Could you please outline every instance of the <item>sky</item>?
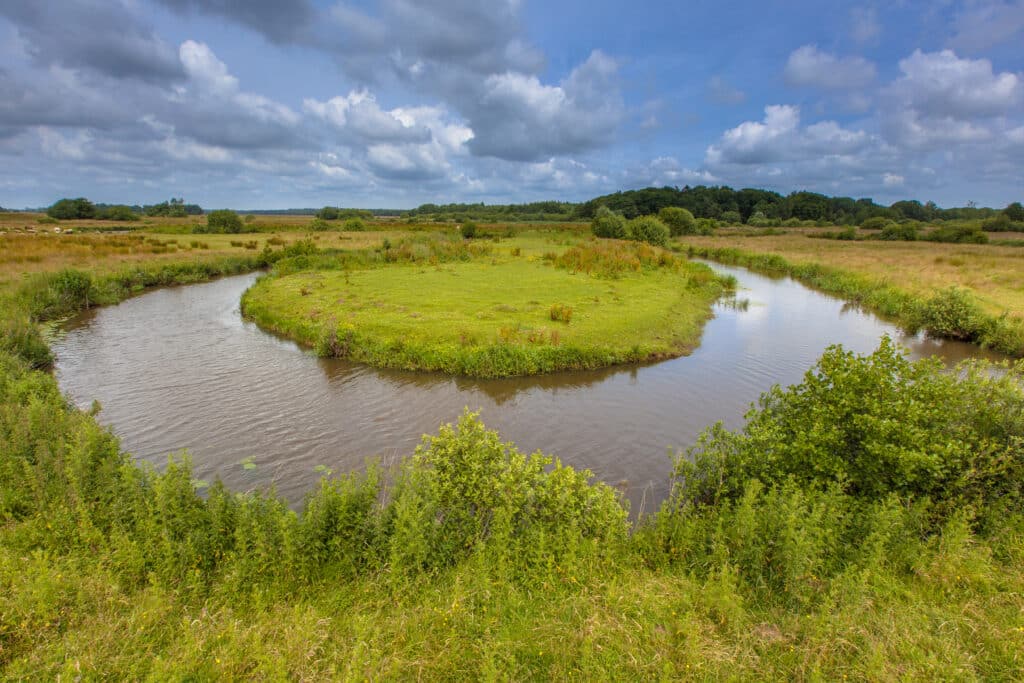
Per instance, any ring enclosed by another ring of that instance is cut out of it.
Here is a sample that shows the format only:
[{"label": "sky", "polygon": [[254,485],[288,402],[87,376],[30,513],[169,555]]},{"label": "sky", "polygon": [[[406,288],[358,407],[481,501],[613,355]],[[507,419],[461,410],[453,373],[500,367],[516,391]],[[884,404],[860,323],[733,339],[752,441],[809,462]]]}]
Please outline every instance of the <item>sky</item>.
[{"label": "sky", "polygon": [[872,198],[883,204],[907,198],[950,206],[1001,206],[1024,199],[1024,0],[754,1],[438,0],[0,0],[0,207],[45,206],[66,195],[108,203],[155,203],[175,196],[208,208],[273,209],[330,205],[405,209],[429,202],[581,201],[605,193],[649,186],[724,185]]}]

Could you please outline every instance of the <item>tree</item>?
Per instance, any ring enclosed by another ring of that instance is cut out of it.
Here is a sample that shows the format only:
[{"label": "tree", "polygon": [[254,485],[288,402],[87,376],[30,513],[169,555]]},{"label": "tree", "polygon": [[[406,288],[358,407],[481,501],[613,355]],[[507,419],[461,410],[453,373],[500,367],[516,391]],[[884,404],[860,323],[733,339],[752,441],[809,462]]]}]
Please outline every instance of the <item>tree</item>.
[{"label": "tree", "polygon": [[87,219],[96,217],[96,207],[92,202],[85,198],[81,198],[71,199],[65,198],[58,201],[47,209],[47,214],[52,218],[64,220]]},{"label": "tree", "polygon": [[1007,216],[1012,222],[1024,222],[1024,206],[1019,202],[1013,202],[1006,207],[1003,211],[1003,214]]},{"label": "tree", "polygon": [[668,227],[672,236],[676,236],[695,233],[696,223],[694,216],[689,210],[679,207],[665,207],[660,210],[658,214],[659,219]]},{"label": "tree", "polygon": [[322,220],[335,220],[339,218],[339,210],[337,207],[329,206],[325,206],[315,215]]},{"label": "tree", "polygon": [[627,237],[626,220],[622,215],[614,212],[607,207],[603,205],[597,208],[594,218],[591,224],[592,231],[595,236],[603,238],[608,238],[623,239]]},{"label": "tree", "polygon": [[209,213],[207,217],[207,232],[216,233],[238,233],[242,232],[243,226],[242,220],[236,212],[229,210],[216,210]]},{"label": "tree", "polygon": [[630,238],[636,241],[640,241],[663,247],[666,244],[670,234],[668,227],[660,220],[655,216],[649,215],[636,218],[630,221],[627,225],[627,231]]},{"label": "tree", "polygon": [[99,208],[97,217],[104,220],[119,221],[135,221],[139,219],[138,215],[134,213],[131,207],[124,205],[112,205]]}]

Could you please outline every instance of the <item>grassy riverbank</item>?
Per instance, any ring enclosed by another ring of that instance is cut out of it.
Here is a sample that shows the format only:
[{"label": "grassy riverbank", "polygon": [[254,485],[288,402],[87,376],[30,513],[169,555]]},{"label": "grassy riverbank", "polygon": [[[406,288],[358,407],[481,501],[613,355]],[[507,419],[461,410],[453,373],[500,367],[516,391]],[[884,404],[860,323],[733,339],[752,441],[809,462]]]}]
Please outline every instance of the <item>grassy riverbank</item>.
[{"label": "grassy riverbank", "polygon": [[1024,255],[1016,249],[977,245],[896,245],[886,242],[845,243],[836,241],[810,240],[802,236],[752,238],[695,238],[682,242],[689,254],[770,274],[789,276],[817,289],[855,303],[895,321],[912,331],[922,329],[937,337],[970,341],[1016,357],[1024,356],[1024,306],[1021,284],[1024,280]]},{"label": "grassy riverbank", "polygon": [[537,455],[523,456],[469,415],[425,442],[385,493],[376,471],[324,480],[298,515],[271,495],[236,495],[215,484],[203,498],[196,494],[186,462],[171,463],[162,474],[134,464],[93,417],[68,407],[51,378],[0,352],[0,663],[5,678],[90,678],[597,679],[1019,679],[1024,673],[1024,517],[1021,508],[1024,397],[1015,379],[949,375],[936,363],[909,364],[887,346],[862,360],[831,350],[800,387],[770,394],[743,433],[711,432],[700,451],[679,461],[671,501],[633,529],[614,490]]},{"label": "grassy riverbank", "polygon": [[[375,469],[325,479],[298,513],[272,494],[229,492],[216,483],[199,496],[186,459],[157,470],[134,462],[93,415],[77,410],[61,395],[53,375],[29,367],[33,355],[7,342],[0,349],[0,677],[8,679],[480,679],[1020,680],[1024,675],[1024,367],[995,378],[982,370],[948,374],[937,362],[908,363],[889,343],[862,359],[832,348],[798,386],[769,392],[738,433],[713,428],[695,451],[678,457],[670,501],[658,512],[632,525],[616,491],[541,456],[521,454],[469,415],[429,439],[388,478]],[[383,250],[359,254],[312,254],[308,242],[266,258],[262,252],[225,254],[216,266],[193,259],[43,272],[3,286],[3,311],[48,353],[36,325],[88,305],[119,300],[146,286],[196,280],[276,262],[283,274],[313,265],[337,267],[331,278],[386,258]],[[569,247],[573,241],[547,236],[523,243],[519,259]],[[512,241],[486,244],[499,268]],[[436,254],[439,278],[458,258]]]},{"label": "grassy riverbank", "polygon": [[[257,323],[316,348],[322,355],[341,356],[376,366],[486,377],[525,375],[562,370],[585,369],[678,356],[697,345],[712,302],[722,294],[725,283],[704,265],[689,263],[667,252],[644,245],[585,241],[579,246],[538,253],[536,240],[513,238],[494,246],[487,243],[468,246],[427,239],[394,246],[395,254],[409,252],[409,258],[393,256],[394,264],[338,269],[318,268],[273,274],[262,279],[243,296],[242,312]],[[444,263],[436,259],[439,246],[444,251],[456,250]]]}]

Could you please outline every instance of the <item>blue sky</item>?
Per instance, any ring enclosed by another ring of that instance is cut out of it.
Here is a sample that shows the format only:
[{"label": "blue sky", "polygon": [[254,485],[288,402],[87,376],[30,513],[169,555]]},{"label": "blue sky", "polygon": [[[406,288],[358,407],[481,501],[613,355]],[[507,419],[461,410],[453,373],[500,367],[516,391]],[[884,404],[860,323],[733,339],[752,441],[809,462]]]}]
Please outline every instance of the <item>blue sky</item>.
[{"label": "blue sky", "polygon": [[999,206],[1024,198],[1024,0],[974,0],[918,2],[537,2],[529,0],[358,0],[0,0],[0,206],[45,206],[60,197],[85,195],[96,201],[150,203],[178,195],[207,207],[278,208],[326,205],[405,208],[426,202],[572,200],[648,185],[722,184],[869,197],[886,203],[902,199]]}]

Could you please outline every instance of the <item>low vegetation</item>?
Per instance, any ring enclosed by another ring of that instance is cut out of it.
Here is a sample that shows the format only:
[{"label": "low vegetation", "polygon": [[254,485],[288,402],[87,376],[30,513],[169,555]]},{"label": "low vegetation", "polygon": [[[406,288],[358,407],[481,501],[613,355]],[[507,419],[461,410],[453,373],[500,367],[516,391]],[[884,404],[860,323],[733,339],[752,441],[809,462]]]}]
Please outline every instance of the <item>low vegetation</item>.
[{"label": "low vegetation", "polygon": [[831,348],[798,386],[768,392],[739,433],[713,427],[694,451],[678,457],[672,497],[658,513],[631,524],[617,491],[540,453],[524,455],[469,413],[425,441],[390,477],[371,463],[364,472],[325,478],[296,512],[271,493],[232,493],[216,482],[199,496],[186,459],[172,459],[161,472],[135,464],[92,415],[70,408],[52,377],[0,350],[0,665],[7,678],[290,678],[765,679],[1018,679],[1024,675],[1024,518],[1022,514],[1024,405],[1018,370],[995,376],[980,367],[947,374],[936,361],[908,362],[886,341],[876,352],[862,358]]},{"label": "low vegetation", "polygon": [[729,238],[727,247],[720,238],[689,241],[689,254],[772,274],[789,275],[804,283],[857,304],[897,322],[910,331],[923,330],[935,336],[973,342],[1013,356],[1024,356],[1024,299],[1018,285],[1023,274],[1020,260],[1012,249],[970,245],[902,244],[898,247],[881,242],[840,242],[828,248],[800,236],[779,236],[752,240]]},{"label": "low vegetation", "polygon": [[322,355],[344,357],[378,366],[484,377],[526,375],[570,369],[586,369],[681,355],[696,345],[713,301],[723,292],[723,283],[705,266],[687,263],[668,252],[642,244],[589,242],[559,252],[522,253],[529,241],[517,239],[500,249],[487,245],[431,238],[404,241],[378,253],[376,262],[285,261],[243,296],[243,312],[261,325],[313,346]]}]

